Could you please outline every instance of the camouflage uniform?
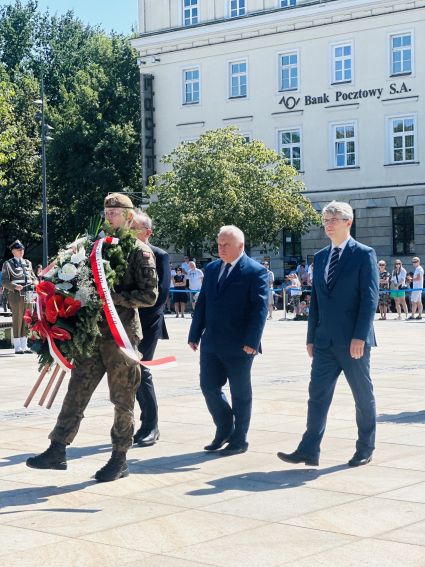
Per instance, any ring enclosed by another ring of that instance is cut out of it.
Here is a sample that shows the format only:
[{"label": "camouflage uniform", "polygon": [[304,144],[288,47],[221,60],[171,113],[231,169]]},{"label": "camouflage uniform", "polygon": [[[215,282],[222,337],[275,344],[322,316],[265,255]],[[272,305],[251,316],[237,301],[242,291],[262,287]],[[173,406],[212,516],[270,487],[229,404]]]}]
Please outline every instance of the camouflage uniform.
[{"label": "camouflage uniform", "polygon": [[[111,431],[112,446],[114,451],[126,452],[131,447],[134,427],[134,411],[135,396],[140,382],[141,372],[140,366],[134,363],[122,354],[111,335],[106,320],[100,324],[101,335],[97,340],[94,353],[91,357],[78,357],[73,362],[74,367],[72,371],[67,392],[55,427],[49,436],[51,440],[68,445],[72,442],[78,431],[86,407],[94,391],[105,373],[107,373],[110,398],[115,407],[114,422]],[[156,266],[154,257],[149,246],[137,240],[137,250],[131,254],[128,263],[128,268],[118,293],[112,293],[112,298],[131,343],[136,351],[142,336],[141,327],[137,309],[154,305],[158,295]]]}]

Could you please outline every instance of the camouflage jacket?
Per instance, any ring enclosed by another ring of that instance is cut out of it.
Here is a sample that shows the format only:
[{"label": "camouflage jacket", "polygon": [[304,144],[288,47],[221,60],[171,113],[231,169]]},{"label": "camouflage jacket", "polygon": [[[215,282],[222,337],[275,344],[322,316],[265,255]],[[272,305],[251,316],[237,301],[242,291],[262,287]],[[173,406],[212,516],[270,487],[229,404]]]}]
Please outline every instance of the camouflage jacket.
[{"label": "camouflage jacket", "polygon": [[[111,294],[119,316],[129,337],[132,342],[136,342],[140,341],[142,337],[142,333],[140,321],[138,313],[138,308],[145,307],[149,307],[155,304],[158,296],[158,281],[156,267],[155,258],[149,246],[136,239],[137,250],[131,253],[128,262],[128,268],[118,291]],[[108,327],[106,321],[103,321],[100,327],[102,334],[106,331],[109,339],[111,335]]]}]

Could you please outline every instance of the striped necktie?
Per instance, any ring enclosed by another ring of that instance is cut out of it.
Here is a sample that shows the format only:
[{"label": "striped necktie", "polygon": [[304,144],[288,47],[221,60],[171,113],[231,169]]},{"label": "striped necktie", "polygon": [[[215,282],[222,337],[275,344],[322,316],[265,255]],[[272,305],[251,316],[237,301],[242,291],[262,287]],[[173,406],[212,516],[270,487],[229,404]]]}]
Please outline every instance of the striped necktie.
[{"label": "striped necktie", "polygon": [[335,278],[336,271],[339,260],[339,254],[341,249],[337,247],[335,247],[332,252],[332,253],[328,269],[327,282],[328,289],[331,286]]},{"label": "striped necktie", "polygon": [[229,270],[231,266],[231,263],[226,263],[224,270],[219,280],[218,279],[217,290],[219,294],[221,290],[228,275]]}]

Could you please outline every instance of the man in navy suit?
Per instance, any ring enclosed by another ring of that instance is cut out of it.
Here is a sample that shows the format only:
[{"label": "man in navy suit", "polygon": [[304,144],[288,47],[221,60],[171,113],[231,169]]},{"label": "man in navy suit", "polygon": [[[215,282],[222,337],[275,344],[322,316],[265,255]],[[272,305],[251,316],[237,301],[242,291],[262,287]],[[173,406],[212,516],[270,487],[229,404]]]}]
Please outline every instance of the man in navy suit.
[{"label": "man in navy suit", "polygon": [[[151,218],[144,212],[136,211],[132,225],[138,239],[147,244],[151,249],[155,257],[158,280],[158,298],[154,306],[139,309],[143,337],[138,347],[143,356],[144,360],[148,361],[153,359],[158,339],[169,339],[164,318],[164,310],[170,286],[170,279],[169,256],[167,252],[149,243],[149,238],[153,234]],[[152,376],[150,369],[142,366],[142,372],[141,381],[136,395],[141,411],[141,426],[134,435],[134,442],[141,446],[150,446],[156,443],[160,436],[158,425],[158,406]]]},{"label": "man in navy suit", "polygon": [[303,463],[314,466],[319,464],[320,446],[325,429],[327,416],[338,377],[343,370],[355,400],[358,435],[355,454],[348,462],[349,466],[365,465],[371,461],[375,445],[376,417],[375,401],[370,373],[370,348],[376,345],[373,323],[378,301],[378,274],[376,254],[373,249],[359,243],[349,236],[353,218],[353,210],[347,203],[333,201],[323,208],[322,219],[326,234],[332,243],[314,256],[314,276],[308,322],[307,351],[312,360],[308,407],[307,428],[296,451],[290,454],[279,452],[277,457],[289,463]]},{"label": "man in navy suit", "polygon": [[[247,436],[251,415],[252,402],[251,369],[254,357],[260,350],[260,342],[268,311],[268,288],[267,273],[264,267],[247,256],[244,251],[244,233],[236,227],[231,225],[221,227],[218,236],[218,251],[220,259],[208,264],[205,270],[205,276],[190,329],[188,343],[195,352],[200,342],[200,385],[209,411],[216,426],[216,433],[212,442],[205,447],[205,451],[217,451],[227,444],[219,453],[225,456],[243,453],[248,449]],[[229,404],[222,389],[228,380],[233,404]]]}]

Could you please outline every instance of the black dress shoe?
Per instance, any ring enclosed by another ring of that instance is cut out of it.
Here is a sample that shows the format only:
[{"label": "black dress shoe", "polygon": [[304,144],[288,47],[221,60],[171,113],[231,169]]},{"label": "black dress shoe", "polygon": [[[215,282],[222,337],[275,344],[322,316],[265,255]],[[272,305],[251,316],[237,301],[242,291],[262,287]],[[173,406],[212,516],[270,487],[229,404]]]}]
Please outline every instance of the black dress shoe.
[{"label": "black dress shoe", "polygon": [[355,453],[348,463],[348,466],[352,467],[356,467],[365,465],[372,461],[372,455],[366,456],[359,455],[358,453]]},{"label": "black dress shoe", "polygon": [[248,449],[248,443],[246,442],[242,444],[237,444],[230,442],[226,447],[219,452],[220,456],[230,456],[245,453]]},{"label": "black dress shoe", "polygon": [[151,430],[148,434],[143,437],[139,438],[137,442],[138,446],[142,447],[155,445],[154,444],[160,439],[160,434],[159,430],[156,426],[155,428]]},{"label": "black dress shoe", "polygon": [[319,460],[318,456],[311,456],[304,454],[300,451],[297,450],[289,454],[281,452],[278,452],[277,455],[281,460],[292,464],[296,464],[305,463],[306,466],[319,466]]},{"label": "black dress shoe", "polygon": [[220,449],[229,441],[230,435],[223,438],[224,437],[215,437],[212,442],[204,447],[204,450],[208,452],[211,451],[216,451]]}]

